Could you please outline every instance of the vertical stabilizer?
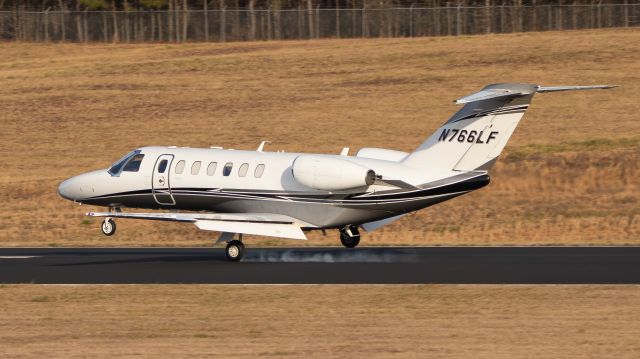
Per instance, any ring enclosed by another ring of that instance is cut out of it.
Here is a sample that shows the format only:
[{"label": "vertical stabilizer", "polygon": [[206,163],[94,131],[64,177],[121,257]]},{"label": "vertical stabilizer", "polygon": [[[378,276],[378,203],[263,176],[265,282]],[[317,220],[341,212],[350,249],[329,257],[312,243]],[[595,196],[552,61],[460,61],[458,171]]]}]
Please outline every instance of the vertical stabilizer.
[{"label": "vertical stabilizer", "polygon": [[457,100],[456,104],[464,104],[464,107],[457,112],[440,128],[402,161],[407,166],[417,168],[469,171],[490,169],[502,151],[529,105],[535,93],[540,92],[551,92],[581,90],[606,89],[617,87],[613,85],[569,86],[558,86],[546,87],[529,84],[504,83],[488,85],[479,92]]},{"label": "vertical stabilizer", "polygon": [[419,168],[435,168],[449,170],[471,171],[476,170],[488,170],[501,152],[527,109],[537,89],[537,85],[523,84],[495,84],[487,86],[479,92],[455,101],[459,104],[464,104],[463,108],[453,115],[449,120],[403,161],[407,166]]}]

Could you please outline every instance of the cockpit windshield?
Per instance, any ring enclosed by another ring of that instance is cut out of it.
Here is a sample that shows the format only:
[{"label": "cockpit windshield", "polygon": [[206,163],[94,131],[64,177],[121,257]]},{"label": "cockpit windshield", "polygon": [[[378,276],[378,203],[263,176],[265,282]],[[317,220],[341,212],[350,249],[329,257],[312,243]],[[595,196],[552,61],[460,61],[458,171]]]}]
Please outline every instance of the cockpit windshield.
[{"label": "cockpit windshield", "polygon": [[135,155],[127,162],[122,171],[131,172],[138,172],[140,168],[141,163],[144,157],[144,154],[139,153]]},{"label": "cockpit windshield", "polygon": [[[108,172],[111,176],[119,176],[120,173],[124,165],[132,158],[140,153],[140,150],[136,150],[129,153],[112,165]],[[140,160],[141,162],[141,157]],[[139,162],[138,165],[139,167]]]}]

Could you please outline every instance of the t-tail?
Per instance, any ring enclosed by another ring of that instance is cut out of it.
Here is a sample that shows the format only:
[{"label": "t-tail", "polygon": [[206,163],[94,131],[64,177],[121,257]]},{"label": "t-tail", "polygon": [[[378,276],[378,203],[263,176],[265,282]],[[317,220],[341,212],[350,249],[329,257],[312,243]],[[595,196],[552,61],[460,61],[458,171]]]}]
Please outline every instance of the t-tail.
[{"label": "t-tail", "polygon": [[487,171],[492,167],[508,141],[531,102],[534,95],[539,92],[546,92],[595,89],[606,89],[616,87],[610,85],[545,87],[529,84],[504,83],[488,85],[479,92],[459,99],[456,103],[465,105],[412,153],[403,160],[404,165],[416,168],[464,171]]}]

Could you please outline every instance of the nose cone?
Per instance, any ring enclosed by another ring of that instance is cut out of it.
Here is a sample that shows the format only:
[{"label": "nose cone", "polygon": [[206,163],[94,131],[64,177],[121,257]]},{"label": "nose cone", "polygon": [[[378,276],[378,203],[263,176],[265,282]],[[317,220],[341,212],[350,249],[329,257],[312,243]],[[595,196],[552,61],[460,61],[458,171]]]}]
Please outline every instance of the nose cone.
[{"label": "nose cone", "polygon": [[58,192],[60,196],[68,200],[75,201],[81,199],[81,186],[80,182],[78,178],[80,176],[76,176],[66,180],[60,183],[58,187]]},{"label": "nose cone", "polygon": [[66,180],[59,184],[58,188],[58,192],[60,196],[71,201],[82,202],[82,201],[98,194],[110,176],[105,170],[99,170],[90,172],[79,175]]}]

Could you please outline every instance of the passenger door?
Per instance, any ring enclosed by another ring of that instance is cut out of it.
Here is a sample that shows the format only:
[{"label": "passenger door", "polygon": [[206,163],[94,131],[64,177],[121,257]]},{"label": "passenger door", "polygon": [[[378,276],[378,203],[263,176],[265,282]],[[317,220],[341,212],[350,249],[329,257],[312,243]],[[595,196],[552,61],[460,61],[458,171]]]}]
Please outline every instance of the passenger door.
[{"label": "passenger door", "polygon": [[155,164],[152,177],[152,190],[156,203],[163,205],[175,205],[175,201],[171,193],[170,180],[170,169],[174,156],[169,154],[163,154],[158,157]]}]

